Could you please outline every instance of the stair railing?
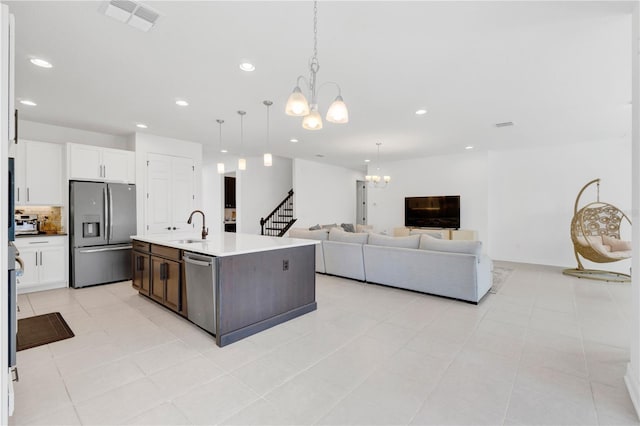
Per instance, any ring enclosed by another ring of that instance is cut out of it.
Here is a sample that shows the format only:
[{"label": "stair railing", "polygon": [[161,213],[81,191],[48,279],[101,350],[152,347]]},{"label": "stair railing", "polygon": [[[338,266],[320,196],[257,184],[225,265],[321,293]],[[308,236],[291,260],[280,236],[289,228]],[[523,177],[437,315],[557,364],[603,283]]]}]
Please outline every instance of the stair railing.
[{"label": "stair railing", "polygon": [[279,205],[265,218],[260,218],[261,231],[261,235],[269,235],[282,237],[295,222],[297,219],[293,219],[293,197],[294,191],[292,189]]}]

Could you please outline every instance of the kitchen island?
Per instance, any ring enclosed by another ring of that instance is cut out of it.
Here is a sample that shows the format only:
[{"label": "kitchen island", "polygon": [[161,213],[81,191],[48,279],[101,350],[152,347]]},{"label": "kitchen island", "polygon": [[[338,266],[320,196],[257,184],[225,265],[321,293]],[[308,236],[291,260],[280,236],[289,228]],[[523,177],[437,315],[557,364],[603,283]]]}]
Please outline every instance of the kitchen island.
[{"label": "kitchen island", "polygon": [[132,236],[133,244],[133,285],[141,294],[154,300],[197,324],[215,336],[217,345],[224,346],[256,333],[314,310],[317,306],[315,298],[315,247],[316,241],[224,232],[203,240],[198,237],[181,237],[174,234]]}]

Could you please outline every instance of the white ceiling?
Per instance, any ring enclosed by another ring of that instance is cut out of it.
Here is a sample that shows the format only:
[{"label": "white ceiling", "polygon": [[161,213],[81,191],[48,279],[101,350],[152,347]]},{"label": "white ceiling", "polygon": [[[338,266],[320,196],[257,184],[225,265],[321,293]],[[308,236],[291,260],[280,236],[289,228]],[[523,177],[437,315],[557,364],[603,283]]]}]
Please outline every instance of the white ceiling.
[{"label": "white ceiling", "polygon": [[[300,119],[284,115],[284,105],[298,74],[306,74],[313,43],[311,2],[171,1],[146,1],[163,15],[148,34],[100,14],[102,1],[5,1],[16,18],[16,98],[35,100],[37,107],[19,106],[23,119],[119,135],[136,132],[135,122],[147,123],[147,133],[203,143],[206,152],[218,151],[218,118],[224,119],[223,142],[233,154],[239,152],[240,121],[236,111],[245,109],[245,155],[261,155],[266,142],[266,113],[262,100],[274,100],[271,110],[271,150],[275,155],[313,159],[323,153],[325,162],[358,169],[366,158],[375,158],[376,142],[381,141],[381,161],[462,152],[467,144],[481,150],[630,138],[631,106],[631,2],[476,2],[321,1],[318,7],[319,81],[338,81],[351,116],[347,125],[326,124],[323,130],[314,132],[301,129]],[[320,91],[320,108],[323,113],[336,93],[329,85]],[[53,69],[40,69],[28,63],[31,57],[42,57],[53,63]],[[240,71],[237,64],[246,57],[257,65],[253,74]],[[175,98],[186,98],[191,105],[183,109],[174,104]],[[512,120],[517,126],[498,129],[493,124]],[[413,114],[420,107],[429,111],[424,117]],[[287,141],[298,137],[297,145]]]}]

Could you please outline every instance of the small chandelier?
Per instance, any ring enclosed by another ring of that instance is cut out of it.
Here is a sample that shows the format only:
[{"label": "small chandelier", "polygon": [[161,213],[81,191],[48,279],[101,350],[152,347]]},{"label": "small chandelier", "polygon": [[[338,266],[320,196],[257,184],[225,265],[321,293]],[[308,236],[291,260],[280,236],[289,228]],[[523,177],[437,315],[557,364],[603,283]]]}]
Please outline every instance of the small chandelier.
[{"label": "small chandelier", "polygon": [[[220,151],[223,152],[222,145],[222,125],[224,122],[224,120],[218,119],[216,121],[219,125],[219,141]],[[217,170],[218,174],[224,174],[225,172],[225,163],[223,162],[218,162],[217,165]]]},{"label": "small chandelier", "polygon": [[366,175],[365,178],[366,181],[369,182],[370,186],[379,187],[385,187],[391,181],[391,177],[387,175],[380,177],[380,148],[381,142],[376,143],[377,147],[377,167],[375,175]]},{"label": "small chandelier", "polygon": [[[296,86],[288,99],[285,110],[286,114],[290,116],[303,117],[302,127],[309,130],[318,130],[322,129],[323,125],[321,116],[318,110],[317,97],[317,92],[319,88],[317,84],[317,74],[320,68],[317,56],[317,1],[314,1],[314,46],[313,55],[309,63],[310,75],[307,81],[304,76],[298,76]],[[343,124],[348,122],[348,111],[341,95],[341,90],[339,85],[334,82],[327,82],[326,84],[335,84],[338,89],[338,95],[328,109],[326,116],[326,120],[333,123]],[[300,81],[305,82],[308,88],[311,101],[310,105],[300,88]]]},{"label": "small chandelier", "polygon": [[263,101],[263,103],[266,107],[267,115],[267,120],[266,143],[266,151],[263,157],[264,165],[266,167],[271,167],[273,162],[271,153],[269,153],[270,142],[269,139],[269,109],[273,102],[268,100]]},{"label": "small chandelier", "polygon": [[243,156],[243,121],[244,117],[246,114],[246,112],[241,110],[236,112],[240,115],[240,153],[241,157],[238,160],[238,170],[242,171],[247,169],[246,168],[246,160]]}]

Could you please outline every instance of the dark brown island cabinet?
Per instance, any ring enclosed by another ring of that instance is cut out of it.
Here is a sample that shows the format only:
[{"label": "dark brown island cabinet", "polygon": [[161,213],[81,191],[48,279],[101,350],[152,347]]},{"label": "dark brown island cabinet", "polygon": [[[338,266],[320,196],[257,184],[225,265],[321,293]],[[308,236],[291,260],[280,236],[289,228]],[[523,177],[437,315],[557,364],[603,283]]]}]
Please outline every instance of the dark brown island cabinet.
[{"label": "dark brown island cabinet", "polygon": [[[204,242],[196,244],[183,244],[179,241],[164,241],[160,238],[135,236],[133,240],[132,261],[133,275],[132,286],[141,294],[188,319],[187,291],[194,283],[187,285],[183,253],[210,256],[213,261],[214,279],[208,285],[213,285],[211,307],[215,321],[215,332],[208,331],[215,336],[217,346],[224,346],[317,309],[315,297],[315,243],[299,240],[241,234],[224,233]],[[245,247],[242,252],[236,247]],[[194,316],[191,321],[198,324]],[[135,239],[143,237],[146,241]],[[208,284],[199,282],[198,286]]]},{"label": "dark brown island cabinet", "polygon": [[183,316],[187,317],[186,288],[184,284],[182,255],[181,250],[173,248],[138,241],[134,241],[132,254],[133,258],[133,274],[132,286],[142,294],[150,298]]}]

